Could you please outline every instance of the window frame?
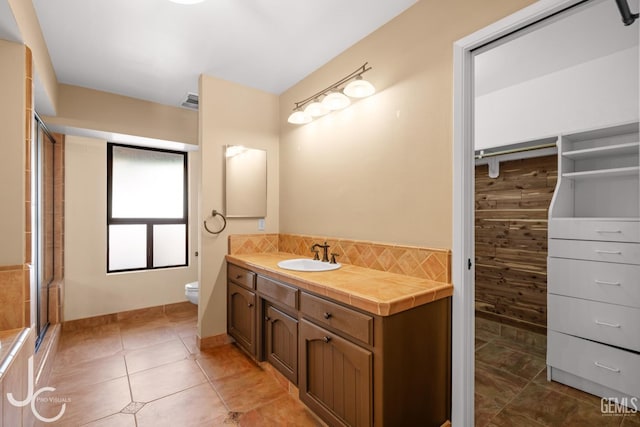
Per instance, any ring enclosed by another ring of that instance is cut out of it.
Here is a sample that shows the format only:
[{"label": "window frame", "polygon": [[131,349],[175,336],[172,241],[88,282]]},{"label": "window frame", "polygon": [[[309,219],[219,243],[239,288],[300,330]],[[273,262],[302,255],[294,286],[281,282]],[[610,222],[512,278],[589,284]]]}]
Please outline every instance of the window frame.
[{"label": "window frame", "polygon": [[[188,213],[189,209],[188,184],[188,154],[187,152],[132,145],[127,144],[107,142],[107,212],[106,225],[107,229],[106,254],[106,270],[107,274],[139,271],[147,271],[189,266],[189,222]],[[117,147],[174,154],[183,156],[183,209],[182,218],[113,218],[112,213],[113,169],[113,147]],[[111,225],[146,225],[146,267],[138,268],[122,269],[110,270],[110,240],[109,231]],[[185,225],[185,264],[170,265],[153,267],[153,225],[173,225]]]}]

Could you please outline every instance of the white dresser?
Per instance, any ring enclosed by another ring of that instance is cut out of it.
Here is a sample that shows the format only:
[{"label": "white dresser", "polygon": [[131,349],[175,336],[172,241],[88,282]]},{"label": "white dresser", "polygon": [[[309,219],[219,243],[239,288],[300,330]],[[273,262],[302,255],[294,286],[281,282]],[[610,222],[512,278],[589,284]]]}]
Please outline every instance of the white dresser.
[{"label": "white dresser", "polygon": [[559,136],[558,144],[558,181],[549,211],[548,244],[548,317],[547,354],[548,378],[602,397],[615,398],[624,403],[640,396],[640,151],[638,123],[634,123]]}]

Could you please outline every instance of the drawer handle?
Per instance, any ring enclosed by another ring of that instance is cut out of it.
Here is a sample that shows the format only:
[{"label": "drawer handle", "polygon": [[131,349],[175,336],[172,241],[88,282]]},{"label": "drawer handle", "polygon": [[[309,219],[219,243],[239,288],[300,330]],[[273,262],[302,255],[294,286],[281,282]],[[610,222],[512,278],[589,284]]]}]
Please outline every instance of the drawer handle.
[{"label": "drawer handle", "polygon": [[323,315],[324,319],[328,319],[327,320],[331,318],[332,316],[333,315],[329,312],[325,312]]},{"label": "drawer handle", "polygon": [[613,233],[618,234],[623,232],[620,230],[606,230],[596,229],[596,232],[599,233]]},{"label": "drawer handle", "polygon": [[622,326],[619,324],[613,324],[605,322],[600,321],[596,319],[595,322],[595,323],[599,325],[604,326],[615,328],[619,328]]},{"label": "drawer handle", "polygon": [[617,368],[613,368],[600,363],[597,361],[595,361],[594,364],[598,367],[614,372],[619,373],[621,369]]},{"label": "drawer handle", "polygon": [[241,276],[243,275],[239,274],[237,275],[236,276],[236,280],[240,279],[243,277]]},{"label": "drawer handle", "polygon": [[331,337],[327,336],[324,336],[323,339],[324,343],[329,343],[331,341]]},{"label": "drawer handle", "polygon": [[616,255],[620,255],[623,253],[620,251],[615,251],[599,250],[594,251],[599,254],[609,254]]},{"label": "drawer handle", "polygon": [[621,283],[619,282],[611,282],[603,281],[596,279],[595,278],[595,283],[600,285],[617,286],[621,286]]}]

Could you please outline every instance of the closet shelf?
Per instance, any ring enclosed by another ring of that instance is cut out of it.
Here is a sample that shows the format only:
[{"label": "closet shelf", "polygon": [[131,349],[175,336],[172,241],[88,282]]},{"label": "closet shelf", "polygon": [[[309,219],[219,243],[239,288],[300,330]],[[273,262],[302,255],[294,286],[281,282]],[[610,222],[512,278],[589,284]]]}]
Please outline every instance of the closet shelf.
[{"label": "closet shelf", "polygon": [[606,156],[623,155],[638,155],[640,150],[640,142],[634,142],[630,143],[603,146],[585,149],[567,151],[561,154],[562,156],[570,159],[582,159],[597,158]]},{"label": "closet shelf", "polygon": [[576,179],[602,178],[609,177],[632,176],[638,176],[640,173],[640,167],[636,166],[632,167],[617,168],[607,169],[603,169],[584,171],[575,172],[571,172],[561,173],[563,178],[578,180]]}]

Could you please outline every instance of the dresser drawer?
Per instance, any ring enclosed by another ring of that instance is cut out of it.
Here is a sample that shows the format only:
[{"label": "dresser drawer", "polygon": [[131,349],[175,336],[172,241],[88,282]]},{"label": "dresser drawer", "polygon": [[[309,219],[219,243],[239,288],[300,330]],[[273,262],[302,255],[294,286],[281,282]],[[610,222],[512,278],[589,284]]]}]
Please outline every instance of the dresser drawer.
[{"label": "dresser drawer", "polygon": [[569,334],[635,351],[640,351],[640,309],[550,294],[548,294],[548,328],[555,331]]},{"label": "dresser drawer", "polygon": [[255,282],[256,274],[250,271],[232,264],[228,264],[227,273],[227,278],[237,284],[253,290],[255,287]]},{"label": "dresser drawer", "polygon": [[372,317],[321,298],[302,292],[300,295],[300,310],[303,315],[314,320],[318,323],[329,326],[365,343],[373,344],[373,319]]},{"label": "dresser drawer", "polygon": [[566,219],[550,219],[548,226],[548,238],[571,239],[601,241],[631,242],[640,243],[640,222],[634,221],[609,221]]},{"label": "dresser drawer", "polygon": [[563,240],[561,239],[549,239],[548,244],[548,253],[550,257],[555,257],[598,261],[633,264],[640,264],[640,244],[634,243],[627,243],[596,241]]},{"label": "dresser drawer", "polygon": [[632,396],[640,396],[640,355],[627,351],[549,330],[547,336],[548,343],[547,358],[547,364],[562,370]]},{"label": "dresser drawer", "polygon": [[259,293],[267,297],[273,301],[287,306],[297,310],[298,306],[298,289],[275,281],[262,276],[258,276],[256,281],[257,283],[257,289]]},{"label": "dresser drawer", "polygon": [[640,266],[624,264],[556,258],[549,257],[548,262],[548,292],[550,293],[640,308]]}]

